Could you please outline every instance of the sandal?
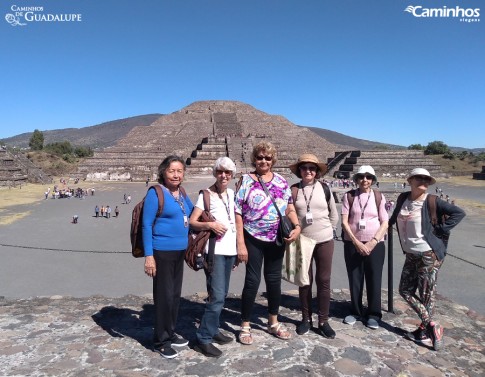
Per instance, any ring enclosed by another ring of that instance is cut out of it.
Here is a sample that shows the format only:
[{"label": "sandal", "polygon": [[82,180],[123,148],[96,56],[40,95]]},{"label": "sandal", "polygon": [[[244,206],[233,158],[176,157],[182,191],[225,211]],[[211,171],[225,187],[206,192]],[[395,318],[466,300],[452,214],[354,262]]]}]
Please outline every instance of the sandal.
[{"label": "sandal", "polygon": [[242,326],[239,333],[238,338],[239,342],[244,345],[249,345],[253,344],[253,340],[251,332],[251,327],[249,326]]},{"label": "sandal", "polygon": [[278,338],[283,340],[287,340],[291,338],[291,333],[287,330],[285,326],[279,322],[274,323],[276,324],[270,325],[268,323],[268,332]]}]

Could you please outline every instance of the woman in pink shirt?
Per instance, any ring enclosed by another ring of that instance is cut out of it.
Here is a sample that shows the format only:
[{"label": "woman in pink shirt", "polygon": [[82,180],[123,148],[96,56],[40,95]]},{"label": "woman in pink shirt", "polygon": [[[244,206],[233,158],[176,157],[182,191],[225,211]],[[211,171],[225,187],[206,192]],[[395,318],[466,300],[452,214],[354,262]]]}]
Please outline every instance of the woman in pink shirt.
[{"label": "woman in pink shirt", "polygon": [[[385,198],[380,192],[376,192],[370,187],[377,182],[374,169],[370,166],[362,165],[352,179],[358,186],[357,190],[352,190],[345,194],[342,203],[342,226],[344,233],[344,254],[348,277],[351,300],[351,314],[344,318],[344,323],[352,324],[362,317],[366,326],[372,329],[379,329],[379,321],[382,317],[381,308],[381,295],[382,273],[385,256],[385,247],[383,239],[388,227],[388,214],[385,208]],[[365,278],[368,306],[365,313],[362,302],[364,283]]]}]

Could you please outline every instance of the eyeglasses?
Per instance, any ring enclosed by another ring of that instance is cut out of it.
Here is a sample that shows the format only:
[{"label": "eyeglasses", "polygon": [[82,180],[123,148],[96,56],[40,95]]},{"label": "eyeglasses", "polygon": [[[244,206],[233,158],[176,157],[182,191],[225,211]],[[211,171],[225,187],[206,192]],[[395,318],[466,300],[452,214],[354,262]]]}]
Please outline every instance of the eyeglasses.
[{"label": "eyeglasses", "polygon": [[226,170],[216,170],[216,174],[220,175],[224,174],[227,175],[232,175],[232,171]]},{"label": "eyeglasses", "polygon": [[314,172],[318,169],[314,166],[299,166],[299,169],[302,170],[308,170],[312,172]]},{"label": "eyeglasses", "polygon": [[426,182],[430,182],[431,180],[431,178],[427,176],[419,175],[415,175],[417,176],[413,176],[413,178]]},{"label": "eyeglasses", "polygon": [[365,178],[367,180],[372,180],[375,178],[371,175],[357,175],[357,179],[360,180]]},{"label": "eyeglasses", "polygon": [[271,156],[266,156],[258,155],[257,157],[256,155],[256,160],[261,161],[264,159],[264,160],[270,162],[268,161],[272,161],[273,157]]}]

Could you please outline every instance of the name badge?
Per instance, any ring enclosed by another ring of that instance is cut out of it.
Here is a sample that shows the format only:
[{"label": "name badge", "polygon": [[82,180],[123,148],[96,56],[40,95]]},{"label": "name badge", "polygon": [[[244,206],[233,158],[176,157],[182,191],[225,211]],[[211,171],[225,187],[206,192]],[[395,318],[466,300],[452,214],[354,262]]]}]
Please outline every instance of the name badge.
[{"label": "name badge", "polygon": [[183,217],[184,223],[184,227],[188,227],[189,223],[188,222],[188,218],[185,214]]},{"label": "name badge", "polygon": [[309,226],[310,225],[313,223],[313,216],[311,212],[307,212],[306,215],[306,222]]},{"label": "name badge", "polygon": [[364,219],[360,219],[359,222],[359,230],[365,230],[366,228],[366,221]]}]

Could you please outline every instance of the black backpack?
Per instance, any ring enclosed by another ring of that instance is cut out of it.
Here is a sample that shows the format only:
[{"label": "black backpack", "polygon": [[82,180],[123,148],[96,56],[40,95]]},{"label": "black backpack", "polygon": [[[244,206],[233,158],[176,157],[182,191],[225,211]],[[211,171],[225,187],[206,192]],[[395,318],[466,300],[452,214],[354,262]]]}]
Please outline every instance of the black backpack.
[{"label": "black backpack", "polygon": [[[345,193],[345,196],[346,194],[349,205],[349,215],[356,195],[356,188]],[[371,190],[374,192],[379,219],[380,220],[379,210],[382,199],[382,194],[379,190],[373,189]],[[344,230],[342,226],[341,237],[343,241],[344,239]]]}]

